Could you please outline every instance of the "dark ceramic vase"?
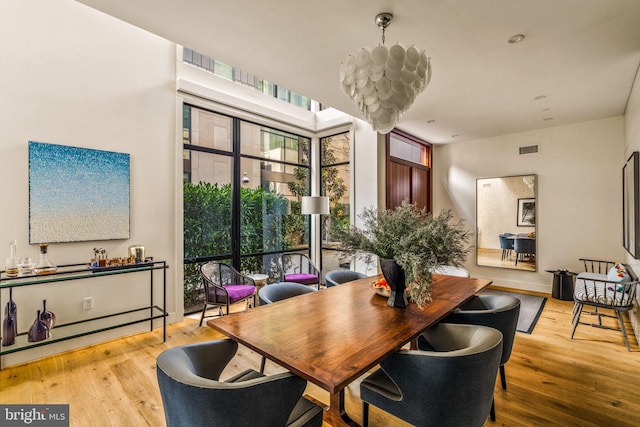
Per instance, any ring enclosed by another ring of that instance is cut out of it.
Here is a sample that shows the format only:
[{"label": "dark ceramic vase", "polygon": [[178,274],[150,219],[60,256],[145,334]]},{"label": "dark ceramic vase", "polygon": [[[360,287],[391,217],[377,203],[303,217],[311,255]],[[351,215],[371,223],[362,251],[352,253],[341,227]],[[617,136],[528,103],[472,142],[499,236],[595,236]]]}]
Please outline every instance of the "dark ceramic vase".
[{"label": "dark ceramic vase", "polygon": [[395,260],[389,259],[379,258],[381,270],[384,277],[390,287],[391,291],[390,295],[388,299],[387,305],[397,308],[405,308],[408,303],[405,292],[406,286],[406,279],[404,270]]},{"label": "dark ceramic vase", "polygon": [[17,335],[17,307],[15,303],[12,298],[12,288],[9,288],[9,300],[7,303],[5,311],[5,319],[3,320],[2,339],[2,345],[5,346],[13,345],[15,343],[15,339]]},{"label": "dark ceramic vase", "polygon": [[30,328],[28,332],[28,342],[36,342],[44,340],[49,337],[49,330],[45,322],[41,321],[41,312],[39,309],[37,312],[37,316],[33,324]]},{"label": "dark ceramic vase", "polygon": [[43,300],[43,310],[40,315],[40,319],[46,324],[49,331],[49,338],[51,335],[51,331],[54,326],[55,326],[56,318],[55,314],[52,312],[47,310],[46,303],[48,302],[45,300]]}]

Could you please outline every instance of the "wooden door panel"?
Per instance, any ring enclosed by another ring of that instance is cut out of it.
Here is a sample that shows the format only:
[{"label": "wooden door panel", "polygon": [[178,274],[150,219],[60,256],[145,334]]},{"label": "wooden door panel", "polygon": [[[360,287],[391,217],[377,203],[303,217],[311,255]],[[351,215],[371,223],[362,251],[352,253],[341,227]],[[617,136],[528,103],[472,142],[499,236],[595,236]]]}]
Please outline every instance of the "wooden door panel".
[{"label": "wooden door panel", "polygon": [[427,170],[414,167],[411,167],[411,202],[419,209],[425,208],[429,209],[429,179]]},{"label": "wooden door panel", "polygon": [[387,208],[392,209],[398,206],[400,206],[403,200],[411,201],[411,168],[409,166],[391,161],[389,165],[389,180],[388,187],[389,191],[387,203]]}]

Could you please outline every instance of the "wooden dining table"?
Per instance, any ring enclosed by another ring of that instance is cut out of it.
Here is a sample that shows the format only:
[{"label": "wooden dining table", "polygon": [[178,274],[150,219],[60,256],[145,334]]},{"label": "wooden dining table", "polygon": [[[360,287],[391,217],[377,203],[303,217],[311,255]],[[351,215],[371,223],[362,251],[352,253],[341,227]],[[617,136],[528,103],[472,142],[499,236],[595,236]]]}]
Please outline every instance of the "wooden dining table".
[{"label": "wooden dining table", "polygon": [[432,300],[422,308],[413,303],[402,309],[388,306],[386,298],[376,294],[370,284],[383,276],[372,276],[241,312],[210,320],[206,324],[330,393],[329,406],[324,413],[323,420],[332,426],[357,425],[345,412],[344,397],[345,387],[379,363],[390,354],[416,338],[427,328],[435,324],[475,294],[490,284],[489,280],[466,278],[433,274]]}]

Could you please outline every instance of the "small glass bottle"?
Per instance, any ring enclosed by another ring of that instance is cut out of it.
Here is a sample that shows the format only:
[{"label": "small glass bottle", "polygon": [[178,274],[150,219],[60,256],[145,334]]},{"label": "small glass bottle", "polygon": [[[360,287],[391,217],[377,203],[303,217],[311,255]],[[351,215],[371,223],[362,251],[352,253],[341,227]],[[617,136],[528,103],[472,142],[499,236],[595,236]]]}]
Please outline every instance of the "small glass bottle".
[{"label": "small glass bottle", "polygon": [[5,265],[5,274],[9,277],[14,277],[18,276],[19,271],[18,267],[20,260],[16,255],[16,250],[17,242],[15,239],[10,241],[10,256],[6,258]]},{"label": "small glass bottle", "polygon": [[40,259],[34,270],[35,274],[39,275],[55,273],[57,271],[57,267],[48,260],[48,253],[47,255],[48,248],[48,244],[40,244]]}]

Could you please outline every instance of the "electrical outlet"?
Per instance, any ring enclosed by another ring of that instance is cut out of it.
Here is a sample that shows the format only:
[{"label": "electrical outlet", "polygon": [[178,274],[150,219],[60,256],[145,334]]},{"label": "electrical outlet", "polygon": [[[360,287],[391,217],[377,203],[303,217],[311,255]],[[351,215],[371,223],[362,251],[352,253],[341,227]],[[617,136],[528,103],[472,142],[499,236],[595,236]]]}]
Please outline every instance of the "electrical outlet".
[{"label": "electrical outlet", "polygon": [[83,308],[84,310],[88,310],[93,308],[93,297],[87,297],[83,299]]}]

